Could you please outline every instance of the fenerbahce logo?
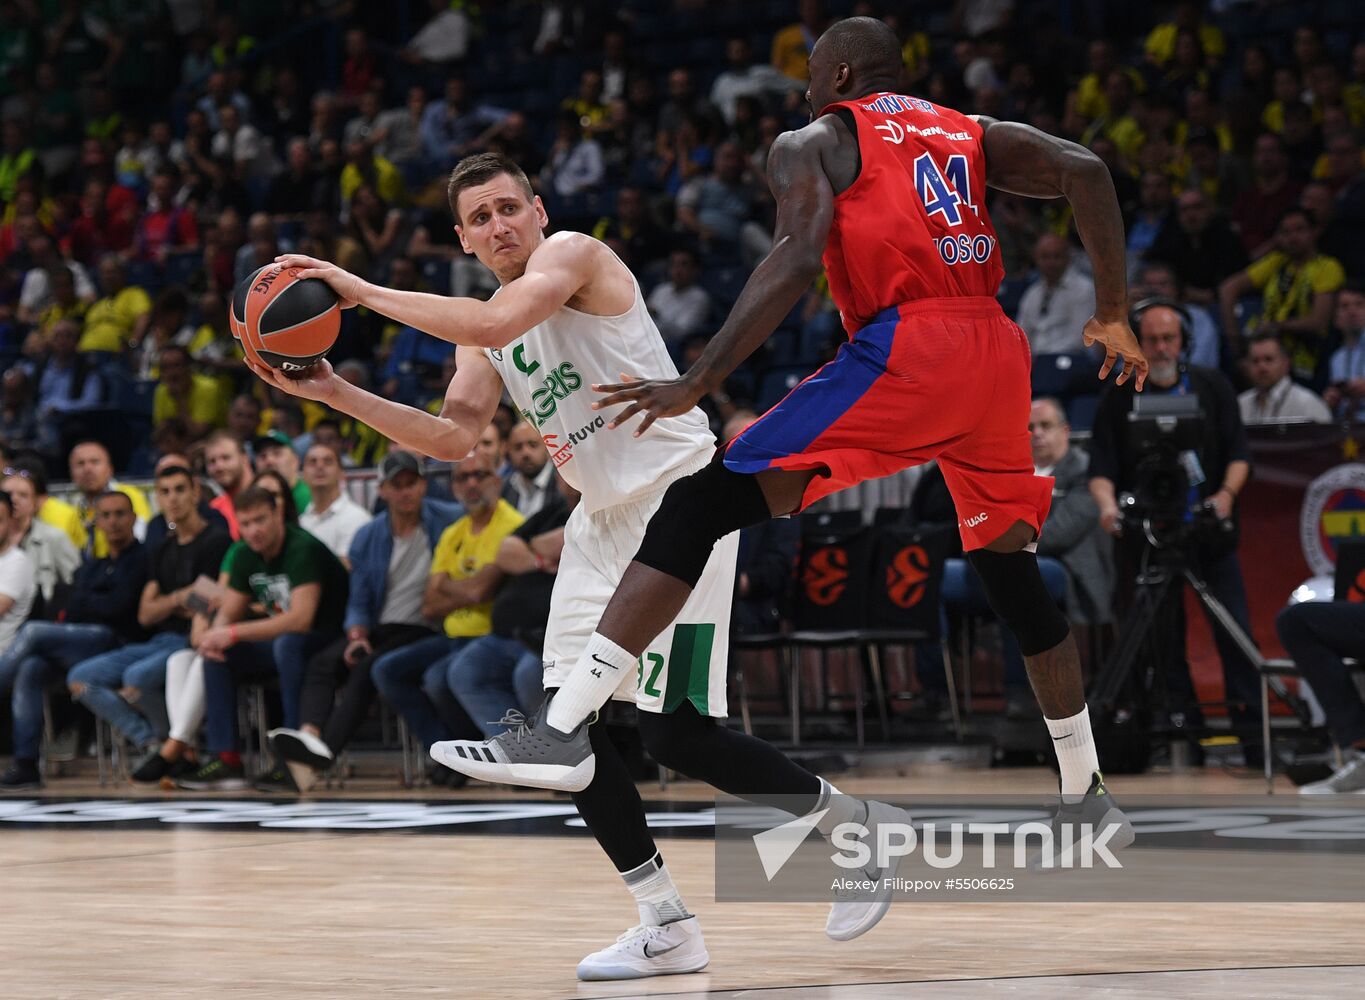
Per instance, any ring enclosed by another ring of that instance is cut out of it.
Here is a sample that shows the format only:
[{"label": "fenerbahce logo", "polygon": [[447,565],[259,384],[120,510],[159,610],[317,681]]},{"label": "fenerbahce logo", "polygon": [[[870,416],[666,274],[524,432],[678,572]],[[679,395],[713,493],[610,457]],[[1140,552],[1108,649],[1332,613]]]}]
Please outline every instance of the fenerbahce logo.
[{"label": "fenerbahce logo", "polygon": [[1300,538],[1305,558],[1312,572],[1320,576],[1332,574],[1336,559],[1338,542],[1365,538],[1365,464],[1351,463],[1337,466],[1313,481],[1305,492],[1300,519]]}]

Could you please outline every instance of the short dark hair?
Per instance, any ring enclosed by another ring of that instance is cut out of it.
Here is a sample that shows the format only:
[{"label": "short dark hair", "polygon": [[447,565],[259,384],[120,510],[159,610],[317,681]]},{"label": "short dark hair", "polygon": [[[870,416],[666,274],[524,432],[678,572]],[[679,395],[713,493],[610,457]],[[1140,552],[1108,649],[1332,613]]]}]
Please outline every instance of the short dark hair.
[{"label": "short dark hair", "polygon": [[277,508],[282,498],[272,491],[258,485],[251,485],[233,498],[234,511],[239,512],[261,506],[266,506],[273,510]]},{"label": "short dark hair", "polygon": [[12,459],[6,470],[6,475],[14,474],[26,479],[32,483],[36,495],[41,496],[48,493],[48,480],[46,466],[42,459],[33,455],[22,455]]},{"label": "short dark hair", "polygon": [[461,222],[458,206],[458,196],[464,189],[484,183],[500,175],[506,174],[519,184],[529,200],[534,199],[534,192],[526,173],[513,161],[499,152],[486,152],[464,158],[451,172],[447,190],[449,206],[457,224]]},{"label": "short dark hair", "polygon": [[94,506],[98,506],[99,503],[110,498],[119,498],[126,504],[129,511],[134,511],[133,503],[131,498],[128,494],[118,490],[106,490],[95,498]]},{"label": "short dark hair", "polygon": [[292,489],[284,476],[274,469],[264,471],[256,476],[253,485],[268,493],[272,492],[258,486],[263,479],[273,479],[280,487],[279,496],[283,511],[286,524],[293,524],[298,522],[298,510]]},{"label": "short dark hair", "polygon": [[196,477],[192,470],[182,465],[171,465],[163,468],[155,474],[154,481],[159,482],[162,480],[177,476],[183,476],[189,479],[193,485],[196,481]]},{"label": "short dark hair", "polygon": [[1290,353],[1288,348],[1278,334],[1267,331],[1252,334],[1248,339],[1248,351],[1251,346],[1262,343],[1273,343],[1279,350],[1282,356],[1289,357]]}]

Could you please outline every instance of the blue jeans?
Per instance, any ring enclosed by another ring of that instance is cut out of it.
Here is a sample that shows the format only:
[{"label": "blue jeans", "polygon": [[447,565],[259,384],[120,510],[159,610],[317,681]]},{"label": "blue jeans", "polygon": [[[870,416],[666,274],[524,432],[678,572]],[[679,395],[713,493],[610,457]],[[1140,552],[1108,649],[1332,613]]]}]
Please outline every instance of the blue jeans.
[{"label": "blue jeans", "polygon": [[48,681],[78,662],[115,647],[121,639],[107,626],[95,624],[73,624],[31,621],[21,627],[11,644],[0,657],[0,690],[12,685],[13,741],[14,757],[29,760],[37,760],[43,727],[43,690]]},{"label": "blue jeans", "polygon": [[422,746],[429,747],[434,743],[465,735],[470,728],[468,717],[449,687],[446,677],[446,660],[471,642],[469,637],[452,638],[440,635],[423,639],[378,657],[371,666],[371,675],[376,687],[384,698],[404,719]]},{"label": "blue jeans", "polygon": [[531,711],[521,699],[516,684],[516,673],[526,659],[536,668],[537,688],[543,668],[540,657],[519,641],[490,634],[473,640],[456,653],[445,658],[447,684],[450,689],[485,737],[491,738],[505,731],[508,727],[498,722],[508,709],[518,709],[527,714]]},{"label": "blue jeans", "polygon": [[[164,701],[166,662],[171,653],[187,647],[187,636],[176,632],[162,632],[143,643],[129,645],[80,662],[68,674],[68,684],[81,683],[85,689],[74,697],[95,715],[104,720],[136,746],[143,747],[164,737],[168,729]],[[140,711],[132,707],[117,691],[124,686],[138,689]]]},{"label": "blue jeans", "polygon": [[284,726],[296,729],[299,725],[302,688],[307,660],[337,638],[332,632],[284,633],[269,642],[240,642],[228,648],[224,661],[204,660],[205,696],[205,730],[208,751],[216,753],[239,750],[237,684],[239,680],[255,680],[278,674],[280,687]]},{"label": "blue jeans", "polygon": [[512,684],[515,691],[518,706],[528,717],[538,711],[545,697],[544,676],[544,664],[539,654],[529,653],[519,660],[513,672]]}]

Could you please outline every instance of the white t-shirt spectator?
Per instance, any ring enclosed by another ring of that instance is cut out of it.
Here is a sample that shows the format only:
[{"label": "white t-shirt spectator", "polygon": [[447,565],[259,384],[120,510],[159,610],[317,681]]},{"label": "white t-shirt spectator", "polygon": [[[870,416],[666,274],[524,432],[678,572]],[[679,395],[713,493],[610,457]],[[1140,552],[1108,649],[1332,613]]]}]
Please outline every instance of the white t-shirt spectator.
[{"label": "white t-shirt spectator", "polygon": [[1300,419],[1325,424],[1332,422],[1332,415],[1325,403],[1316,393],[1293,382],[1289,375],[1285,375],[1280,381],[1265,391],[1255,388],[1249,389],[1238,395],[1238,404],[1243,423],[1248,425],[1259,424],[1288,419]]},{"label": "white t-shirt spectator", "polygon": [[1026,289],[1021,299],[1015,321],[1026,332],[1033,355],[1079,352],[1083,350],[1082,331],[1085,323],[1093,315],[1095,307],[1095,290],[1092,280],[1069,267],[1055,286],[1049,287],[1041,277]]},{"label": "white t-shirt spectator", "polygon": [[551,175],[554,191],[563,198],[598,189],[605,179],[605,165],[600,145],[593,139],[582,139],[566,151],[557,151],[545,171]]},{"label": "white t-shirt spectator", "polygon": [[718,108],[726,122],[730,124],[734,122],[737,101],[740,97],[751,96],[760,99],[768,94],[779,95],[804,89],[806,84],[790,79],[773,65],[764,63],[750,66],[741,72],[727,70],[718,75],[710,90],[710,102]]},{"label": "white t-shirt spectator", "polygon": [[34,565],[30,558],[19,547],[11,546],[0,555],[0,596],[12,598],[13,603],[9,610],[0,616],[0,652],[9,648],[18,630],[28,617],[32,607],[35,589]]},{"label": "white t-shirt spectator", "polygon": [[435,16],[422,27],[409,43],[408,48],[415,53],[425,62],[442,63],[463,58],[466,54],[469,42],[469,28],[467,16],[461,11],[446,9]]},{"label": "white t-shirt spectator", "polygon": [[[20,289],[19,306],[35,312],[40,312],[52,304],[52,293],[50,277],[45,268],[33,267],[26,272]],[[96,290],[85,268],[77,262],[64,262],[73,275],[75,291],[78,298],[92,303],[96,297]]]},{"label": "white t-shirt spectator", "polygon": [[318,511],[312,503],[299,518],[300,526],[323,542],[338,558],[347,559],[352,540],[359,529],[372,520],[369,512],[355,502],[343,491],[329,508]]},{"label": "white t-shirt spectator", "polygon": [[652,291],[647,301],[648,308],[664,340],[676,340],[707,331],[713,304],[709,294],[697,284],[680,290],[671,282],[663,282]]},{"label": "white t-shirt spectator", "polygon": [[235,164],[243,165],[243,177],[262,180],[269,179],[276,171],[276,162],[269,141],[253,126],[243,123],[231,137],[225,130],[217,132],[212,141],[212,154],[217,159],[231,158]]}]

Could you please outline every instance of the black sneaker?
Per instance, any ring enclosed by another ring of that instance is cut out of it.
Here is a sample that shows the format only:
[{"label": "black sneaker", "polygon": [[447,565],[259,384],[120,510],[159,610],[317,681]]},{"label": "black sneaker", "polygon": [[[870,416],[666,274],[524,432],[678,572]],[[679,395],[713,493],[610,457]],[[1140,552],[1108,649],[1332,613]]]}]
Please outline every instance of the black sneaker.
[{"label": "black sneaker", "polygon": [[16,758],[11,766],[0,777],[0,791],[17,791],[43,788],[43,781],[36,761],[25,759]]},{"label": "black sneaker", "polygon": [[270,793],[298,793],[299,789],[291,774],[284,766],[277,763],[268,773],[263,773],[252,780],[252,787],[259,791]]},{"label": "black sneaker", "polygon": [[179,780],[178,787],[189,790],[209,790],[216,791],[239,790],[247,788],[244,769],[241,765],[231,766],[220,758],[215,756],[196,770]]},{"label": "black sneaker", "polygon": [[161,779],[171,774],[174,763],[165,759],[157,750],[152,750],[139,762],[130,775],[130,780],[136,784],[159,784]]},{"label": "black sneaker", "polygon": [[[1049,860],[1041,850],[1029,858],[1028,868],[1033,871],[1065,870],[1080,867],[1079,853],[1083,829],[1089,829],[1092,843],[1099,844],[1114,853],[1132,844],[1135,838],[1133,828],[1103,784],[1103,775],[1097,770],[1085,795],[1079,801],[1067,802],[1064,798],[1051,822],[1053,855]],[[1070,830],[1063,830],[1069,824]]]},{"label": "black sneaker", "polygon": [[271,745],[277,756],[285,760],[306,765],[316,771],[325,772],[335,764],[335,755],[323,740],[305,731],[278,727],[267,734]]}]

